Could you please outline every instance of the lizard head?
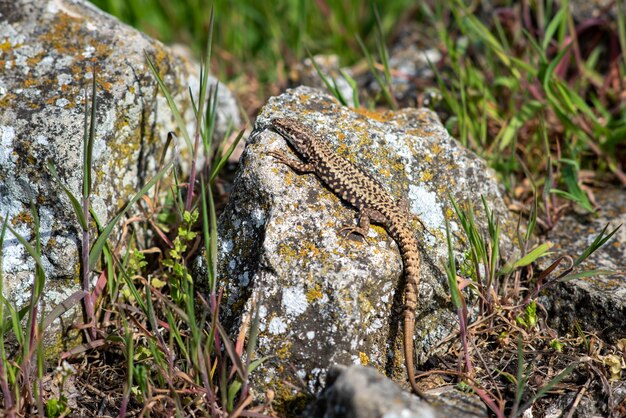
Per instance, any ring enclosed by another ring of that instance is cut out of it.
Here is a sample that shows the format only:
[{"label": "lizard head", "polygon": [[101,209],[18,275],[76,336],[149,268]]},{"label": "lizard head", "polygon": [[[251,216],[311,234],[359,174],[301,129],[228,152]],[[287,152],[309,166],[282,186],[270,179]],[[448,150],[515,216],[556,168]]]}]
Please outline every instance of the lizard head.
[{"label": "lizard head", "polygon": [[286,141],[294,147],[296,151],[306,158],[310,157],[308,150],[310,149],[313,135],[309,128],[291,119],[281,118],[276,118],[271,121],[270,128],[280,135],[284,137]]}]

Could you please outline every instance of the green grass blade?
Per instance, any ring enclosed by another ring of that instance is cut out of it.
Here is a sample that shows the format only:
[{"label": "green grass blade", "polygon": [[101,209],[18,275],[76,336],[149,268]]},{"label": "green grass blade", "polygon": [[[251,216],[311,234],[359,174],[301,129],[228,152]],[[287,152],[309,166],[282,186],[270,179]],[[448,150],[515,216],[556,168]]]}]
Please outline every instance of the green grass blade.
[{"label": "green grass blade", "polygon": [[551,190],[554,192],[573,201],[589,212],[594,212],[593,208],[586,194],[579,185],[578,174],[578,165],[575,161],[567,159],[562,159],[559,161],[563,164],[562,169],[562,174],[563,180],[569,192],[565,192],[557,190]]},{"label": "green grass blade", "polygon": [[[92,162],[93,148],[95,140],[96,120],[97,102],[96,85],[97,75],[96,68],[94,65],[92,75],[92,87],[91,110],[89,127],[89,134],[84,139],[83,170],[83,196],[86,200],[91,195],[92,183]],[[88,129],[85,125],[85,131]]]},{"label": "green grass blade", "polygon": [[457,280],[455,258],[453,250],[453,246],[450,231],[450,225],[448,219],[446,219],[446,234],[448,249],[448,262],[446,265],[446,271],[451,298],[452,303],[456,310],[460,310],[462,307],[462,302]]},{"label": "green grass blade", "polygon": [[590,246],[582,253],[574,263],[574,266],[577,266],[581,263],[588,257],[603,245],[621,228],[621,224],[612,231],[606,236],[604,235],[609,225],[608,223],[594,240]]},{"label": "green grass blade", "polygon": [[545,31],[543,39],[541,45],[542,51],[547,51],[550,43],[554,36],[554,35],[561,25],[563,25],[565,14],[566,9],[560,9],[555,15],[548,25]]},{"label": "green grass blade", "polygon": [[148,55],[147,51],[144,51],[145,56],[153,75],[157,81],[158,84],[168,103],[168,105],[173,114],[175,120],[179,130],[181,132],[189,150],[193,150],[192,142],[186,127],[186,124],[169,90],[159,74],[158,70]]},{"label": "green grass blade", "polygon": [[545,385],[524,404],[522,405],[514,416],[516,417],[519,416],[527,409],[564,379],[568,376],[577,368],[579,363],[576,362],[570,365],[551,380]]},{"label": "green grass blade", "polygon": [[43,269],[43,265],[39,254],[35,247],[34,247],[21,235],[9,225],[7,223],[7,227],[16,238],[24,247],[28,253],[35,261],[37,267]]},{"label": "green grass blade", "polygon": [[348,106],[347,102],[341,93],[342,92],[338,89],[334,79],[332,79],[333,83],[330,82],[328,78],[322,71],[313,56],[307,48],[307,53],[310,60],[311,60],[312,64],[318,75],[328,89],[337,99],[343,106]]},{"label": "green grass blade", "polygon": [[508,274],[520,267],[523,267],[528,265],[540,258],[550,254],[548,251],[552,247],[552,243],[546,242],[536,247],[531,251],[523,257],[516,261],[511,264],[507,263],[502,269],[501,274]]},{"label": "green grass blade", "polygon": [[567,275],[559,279],[559,282],[563,282],[581,278],[586,278],[600,276],[605,276],[618,274],[622,274],[622,275],[626,274],[626,270],[620,272],[611,270],[601,269],[593,269]]},{"label": "green grass blade", "polygon": [[106,242],[115,225],[134,204],[168,171],[173,166],[173,161],[169,161],[136,195],[135,195],[121,212],[110,222],[107,225],[99,235],[97,239],[93,245],[89,255],[89,270],[91,271],[94,269]]},{"label": "green grass blade", "polygon": [[82,230],[87,230],[88,226],[82,210],[82,205],[71,192],[64,184],[61,180],[52,161],[48,159],[47,163],[48,169],[56,183],[61,187],[63,191],[69,199],[75,214],[78,220]]},{"label": "green grass blade", "polygon": [[230,156],[235,149],[239,142],[243,136],[246,128],[244,127],[239,133],[231,145],[223,156],[221,156],[217,163],[213,167],[211,171],[210,178],[210,182],[213,182],[217,177],[217,176],[225,164],[227,163]]}]

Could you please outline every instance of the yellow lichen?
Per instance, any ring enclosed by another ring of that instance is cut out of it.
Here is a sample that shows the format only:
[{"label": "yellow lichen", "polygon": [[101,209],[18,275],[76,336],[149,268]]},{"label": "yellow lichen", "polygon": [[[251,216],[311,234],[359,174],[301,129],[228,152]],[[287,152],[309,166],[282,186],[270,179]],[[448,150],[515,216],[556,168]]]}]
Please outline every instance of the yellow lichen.
[{"label": "yellow lichen", "polygon": [[17,215],[11,219],[11,223],[14,227],[21,224],[32,225],[34,221],[34,220],[30,211],[23,210],[25,211],[22,211]]},{"label": "yellow lichen", "polygon": [[364,108],[357,108],[353,110],[356,113],[377,121],[384,122],[388,121],[392,119],[393,113],[391,112],[380,112],[371,110]]},{"label": "yellow lichen", "polygon": [[435,143],[436,144],[433,144],[431,148],[431,152],[435,155],[438,155],[442,153],[443,151],[443,150],[439,144]]},{"label": "yellow lichen", "polygon": [[306,298],[309,303],[314,302],[312,301],[318,300],[322,298],[323,294],[321,290],[321,285],[317,282],[306,294]]},{"label": "yellow lichen", "polygon": [[286,342],[284,345],[276,350],[276,357],[280,359],[287,359],[289,358],[291,354],[292,344],[291,342]]},{"label": "yellow lichen", "polygon": [[5,95],[0,98],[0,108],[7,108],[12,107],[15,100],[17,96],[13,93],[6,93]]},{"label": "yellow lichen", "polygon": [[420,181],[425,182],[429,182],[434,177],[432,172],[428,171],[425,171],[421,173],[420,177]]},{"label": "yellow lichen", "polygon": [[9,41],[6,37],[5,40],[2,42],[0,42],[0,53],[1,51],[4,55],[5,54],[13,50],[15,48],[14,47]]}]

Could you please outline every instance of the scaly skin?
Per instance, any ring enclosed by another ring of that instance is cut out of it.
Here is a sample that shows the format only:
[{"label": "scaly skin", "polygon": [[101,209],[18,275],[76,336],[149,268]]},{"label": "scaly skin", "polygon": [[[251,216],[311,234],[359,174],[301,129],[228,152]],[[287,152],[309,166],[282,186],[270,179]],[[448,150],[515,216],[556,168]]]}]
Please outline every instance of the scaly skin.
[{"label": "scaly skin", "polygon": [[356,208],[359,212],[359,225],[343,228],[348,234],[356,233],[366,237],[371,221],[382,225],[398,245],[401,252],[406,279],[404,310],[404,352],[408,378],[414,393],[425,399],[424,393],[416,386],[413,359],[413,343],[415,315],[421,266],[421,259],[417,243],[411,230],[407,211],[401,208],[379,182],[364,171],[330,149],[323,140],[307,127],[293,120],[280,118],[271,120],[270,128],[285,138],[301,158],[301,161],[291,158],[281,151],[268,152],[275,159],[300,173],[314,173],[331,191]]}]

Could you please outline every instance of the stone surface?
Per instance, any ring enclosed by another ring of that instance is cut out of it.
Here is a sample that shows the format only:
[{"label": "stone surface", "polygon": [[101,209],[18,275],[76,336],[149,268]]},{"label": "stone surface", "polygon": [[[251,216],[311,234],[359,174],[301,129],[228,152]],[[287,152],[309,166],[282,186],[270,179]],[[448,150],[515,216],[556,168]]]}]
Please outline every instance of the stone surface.
[{"label": "stone surface", "polygon": [[430,399],[432,399],[431,405],[436,409],[438,417],[481,418],[492,416],[483,402],[478,395],[474,394],[461,392],[454,386],[447,385],[426,392]]},{"label": "stone surface", "polygon": [[336,366],[331,368],[328,373],[327,386],[321,393],[318,399],[307,409],[304,416],[310,418],[368,418],[391,417],[416,418],[435,418],[442,415],[426,402],[414,395],[402,390],[399,386],[383,376],[373,368],[356,365],[350,367]]},{"label": "stone surface", "polygon": [[[581,386],[576,392],[567,392],[559,396],[552,401],[541,416],[548,418],[553,418],[570,417],[574,418],[603,417],[622,417],[626,416],[626,381],[608,381],[601,387],[597,384],[589,390]],[[605,402],[606,391],[610,391],[610,398],[609,402]]]},{"label": "stone surface", "polygon": [[[512,227],[493,174],[482,161],[451,138],[434,113],[425,109],[411,109],[381,113],[343,107],[332,97],[313,89],[301,87],[269,100],[259,116],[244,153],[229,204],[219,220],[219,276],[227,285],[225,323],[238,323],[243,312],[251,312],[254,297],[262,319],[257,356],[270,356],[255,373],[259,390],[272,389],[280,400],[296,403],[301,381],[313,394],[323,388],[325,371],[329,364],[368,364],[405,383],[401,336],[402,262],[396,245],[382,228],[373,226],[366,241],[354,236],[343,238],[338,231],[342,226],[355,224],[355,210],[342,202],[312,175],[299,175],[266,155],[269,150],[288,149],[285,139],[264,127],[274,117],[296,118],[316,131],[340,154],[360,165],[380,181],[398,199],[405,198],[412,213],[420,217],[429,232],[424,232],[416,218],[411,223],[422,246],[424,262],[416,327],[416,351],[418,364],[425,360],[425,354],[457,324],[448,304],[448,288],[442,267],[447,257],[445,238],[445,220],[450,220],[453,233],[460,230],[449,204],[448,193],[466,207],[470,202],[479,209],[481,194],[504,223],[503,234],[511,236]],[[482,210],[475,209],[479,225],[485,226]],[[463,244],[456,242],[455,248],[460,251]]]},{"label": "stone surface", "polygon": [[[90,91],[93,67],[97,69],[98,104],[96,138],[94,146],[94,185],[92,205],[102,223],[110,220],[133,194],[155,174],[168,131],[177,129],[168,106],[148,68],[144,53],[152,58],[191,128],[193,121],[187,86],[197,91],[197,64],[183,60],[160,43],[123,24],[84,1],[74,0],[0,0],[0,213],[27,240],[33,239],[33,220],[30,214],[30,200],[35,202],[41,223],[42,251],[47,283],[43,293],[45,309],[50,309],[80,287],[78,261],[80,242],[77,236],[79,226],[68,199],[49,174],[46,161],[51,159],[65,183],[79,200],[82,187],[82,169],[84,89]],[[30,297],[34,263],[25,250],[11,234],[5,236],[3,264],[5,296],[20,308]],[[217,135],[222,135],[231,120],[238,125],[239,117],[234,100],[224,87],[220,91]]]},{"label": "stone surface", "polygon": [[485,406],[477,396],[467,395],[449,386],[426,392],[429,403],[406,391],[402,390],[399,386],[370,367],[355,365],[348,367],[335,365],[329,369],[325,388],[318,397],[305,411],[304,416],[308,418],[322,417],[326,418],[341,417],[364,418],[393,417],[414,418],[444,418],[448,417],[463,418],[485,418],[489,416]]},{"label": "stone surface", "polygon": [[354,75],[352,70],[348,68],[340,68],[339,57],[335,55],[316,55],[311,58],[307,58],[295,66],[294,70],[290,71],[290,84],[293,86],[303,85],[320,89],[332,94],[328,87],[320,75],[320,72],[326,80],[338,90],[343,98],[349,106],[355,106],[354,97],[354,89],[349,83],[343,74],[353,77]]},{"label": "stone surface", "polygon": [[[607,233],[621,224],[621,228],[607,243],[588,258],[575,272],[598,269],[615,271],[615,274],[580,278],[556,284],[547,291],[542,299],[549,311],[552,324],[565,330],[575,332],[572,327],[576,322],[582,325],[585,330],[597,332],[601,336],[612,342],[626,337],[626,224],[626,194],[622,188],[608,188],[595,191],[595,196],[598,206],[598,215],[571,213],[560,220],[555,229],[548,234],[547,238],[555,244],[553,251],[556,255],[569,255],[575,260],[580,256],[608,223]],[[545,268],[549,265],[545,261],[541,266]]]},{"label": "stone surface", "polygon": [[[441,51],[436,48],[440,47],[425,28],[416,23],[410,24],[406,23],[402,28],[389,52],[389,63],[391,78],[391,86],[395,99],[403,106],[414,106],[418,104],[432,107],[430,102],[440,100],[441,94],[435,89],[428,87],[435,78],[431,65],[437,67],[443,58]],[[377,81],[373,80],[367,86],[372,97],[380,93],[380,87]]]}]

